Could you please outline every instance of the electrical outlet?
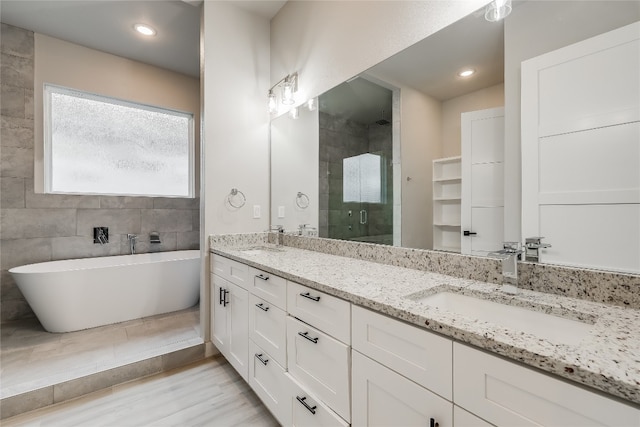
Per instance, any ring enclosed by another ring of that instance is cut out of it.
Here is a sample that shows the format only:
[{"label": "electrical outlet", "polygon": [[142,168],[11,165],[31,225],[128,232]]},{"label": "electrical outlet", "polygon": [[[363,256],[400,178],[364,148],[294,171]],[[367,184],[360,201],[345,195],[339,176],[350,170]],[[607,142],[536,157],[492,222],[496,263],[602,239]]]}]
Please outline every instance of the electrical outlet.
[{"label": "electrical outlet", "polygon": [[284,218],[285,216],[285,206],[279,206],[278,209],[278,218]]},{"label": "electrical outlet", "polygon": [[256,219],[260,218],[261,216],[261,209],[260,205],[254,205],[253,208],[253,218]]}]

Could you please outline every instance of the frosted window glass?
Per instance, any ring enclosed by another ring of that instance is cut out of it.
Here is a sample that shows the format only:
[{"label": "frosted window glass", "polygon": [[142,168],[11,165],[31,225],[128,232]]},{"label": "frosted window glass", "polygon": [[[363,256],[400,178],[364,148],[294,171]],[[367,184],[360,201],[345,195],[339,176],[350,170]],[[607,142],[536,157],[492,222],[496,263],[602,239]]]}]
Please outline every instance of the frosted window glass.
[{"label": "frosted window glass", "polygon": [[191,163],[192,115],[93,95],[47,85],[48,115],[46,122],[48,165],[48,191],[56,193],[111,194],[124,195],[175,196],[192,197]]},{"label": "frosted window glass", "polygon": [[382,203],[382,183],[384,182],[381,165],[381,156],[369,153],[343,159],[343,202],[355,202],[378,203]]}]

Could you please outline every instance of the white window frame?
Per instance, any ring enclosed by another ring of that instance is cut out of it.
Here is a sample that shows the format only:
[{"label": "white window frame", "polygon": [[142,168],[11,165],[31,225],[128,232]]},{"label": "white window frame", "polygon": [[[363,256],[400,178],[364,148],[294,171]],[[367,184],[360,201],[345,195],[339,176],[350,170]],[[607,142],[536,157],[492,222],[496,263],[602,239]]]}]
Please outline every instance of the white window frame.
[{"label": "white window frame", "polygon": [[[93,93],[52,84],[44,83],[43,110],[44,156],[44,192],[50,194],[100,195],[105,196],[128,196],[182,198],[195,198],[195,145],[194,114],[188,112],[145,104]],[[56,93],[93,100],[98,102],[107,103],[138,109],[185,117],[189,118],[189,161],[188,168],[189,184],[188,195],[154,194],[114,193],[86,192],[75,192],[53,191],[52,186],[52,142],[51,97],[52,93]]]}]

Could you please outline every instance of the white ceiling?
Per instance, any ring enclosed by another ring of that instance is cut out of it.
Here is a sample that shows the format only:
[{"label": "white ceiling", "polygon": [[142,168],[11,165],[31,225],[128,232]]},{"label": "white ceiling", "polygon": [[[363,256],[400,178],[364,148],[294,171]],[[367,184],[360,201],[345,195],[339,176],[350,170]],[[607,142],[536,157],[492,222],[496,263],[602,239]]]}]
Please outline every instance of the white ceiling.
[{"label": "white ceiling", "polygon": [[[95,49],[192,76],[199,77],[199,49],[201,0],[148,0],[144,1],[118,0],[2,0],[0,6],[0,20],[5,23]],[[263,1],[235,1],[239,6],[265,17],[271,19],[287,0],[265,0]],[[139,35],[132,30],[135,23],[146,23],[157,29],[157,36],[149,39]]]}]

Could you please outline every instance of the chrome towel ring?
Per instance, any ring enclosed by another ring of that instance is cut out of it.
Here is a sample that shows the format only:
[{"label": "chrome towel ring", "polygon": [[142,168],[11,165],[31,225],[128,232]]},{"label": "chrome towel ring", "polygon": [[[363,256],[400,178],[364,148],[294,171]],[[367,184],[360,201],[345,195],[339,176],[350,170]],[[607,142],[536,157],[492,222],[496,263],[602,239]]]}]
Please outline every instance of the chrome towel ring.
[{"label": "chrome towel ring", "polygon": [[295,201],[297,206],[302,209],[306,209],[309,205],[310,200],[308,196],[304,193],[302,192],[298,192],[296,197],[296,201]]},{"label": "chrome towel ring", "polygon": [[231,207],[236,208],[240,208],[244,206],[246,202],[246,198],[243,192],[233,187],[227,197],[227,201]]}]

